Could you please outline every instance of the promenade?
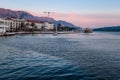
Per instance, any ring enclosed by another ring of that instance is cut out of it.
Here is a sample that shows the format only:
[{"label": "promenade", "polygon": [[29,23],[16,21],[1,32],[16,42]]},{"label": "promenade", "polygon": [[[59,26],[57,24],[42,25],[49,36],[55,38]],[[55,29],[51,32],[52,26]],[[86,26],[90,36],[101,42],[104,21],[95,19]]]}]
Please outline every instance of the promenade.
[{"label": "promenade", "polygon": [[[50,32],[46,32],[40,31],[42,32],[38,31],[33,31],[35,32],[7,32],[3,34],[0,34],[0,36],[11,36],[24,34],[54,34],[56,32],[51,31]],[[63,32],[57,32],[59,34],[70,34],[81,33],[79,32],[69,31],[65,31]]]}]

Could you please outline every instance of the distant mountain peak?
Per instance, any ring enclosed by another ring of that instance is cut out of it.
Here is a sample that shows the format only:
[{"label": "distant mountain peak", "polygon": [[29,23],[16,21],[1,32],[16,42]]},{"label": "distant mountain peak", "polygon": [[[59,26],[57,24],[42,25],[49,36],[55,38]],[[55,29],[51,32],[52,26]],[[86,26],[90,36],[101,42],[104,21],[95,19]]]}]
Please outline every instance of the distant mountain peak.
[{"label": "distant mountain peak", "polygon": [[34,16],[31,14],[25,11],[16,11],[9,9],[0,8],[0,18],[19,18],[27,20],[31,20],[42,21],[48,21],[49,18],[49,21],[54,23],[56,25],[59,23],[63,25],[63,26],[76,27],[76,26],[68,22],[61,20],[56,21],[55,19],[46,17],[42,17]]},{"label": "distant mountain peak", "polygon": [[[27,20],[33,20],[44,21],[42,20],[47,21],[48,19],[48,17],[40,17],[34,16],[31,14],[25,11],[15,11],[8,9],[0,8],[0,18],[7,18],[5,17],[9,18],[13,18],[11,17],[16,18],[21,18]],[[48,20],[53,21],[55,20],[51,18]]]}]

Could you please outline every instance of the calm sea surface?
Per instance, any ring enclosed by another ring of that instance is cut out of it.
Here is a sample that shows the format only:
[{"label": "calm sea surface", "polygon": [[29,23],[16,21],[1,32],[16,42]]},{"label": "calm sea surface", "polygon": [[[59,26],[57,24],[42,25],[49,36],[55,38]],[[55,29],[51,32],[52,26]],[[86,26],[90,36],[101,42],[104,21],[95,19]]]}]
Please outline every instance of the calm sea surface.
[{"label": "calm sea surface", "polygon": [[91,34],[77,33],[79,34],[62,34],[55,36],[51,34],[45,34],[25,35],[19,35],[8,37],[0,37],[0,80],[120,80],[120,32],[95,32]]}]

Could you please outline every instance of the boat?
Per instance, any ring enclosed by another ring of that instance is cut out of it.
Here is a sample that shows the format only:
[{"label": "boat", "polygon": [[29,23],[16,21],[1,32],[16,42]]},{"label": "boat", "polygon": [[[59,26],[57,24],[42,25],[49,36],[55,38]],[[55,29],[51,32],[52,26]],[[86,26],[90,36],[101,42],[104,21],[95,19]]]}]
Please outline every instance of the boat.
[{"label": "boat", "polygon": [[93,30],[89,28],[86,28],[84,31],[84,33],[93,33]]}]

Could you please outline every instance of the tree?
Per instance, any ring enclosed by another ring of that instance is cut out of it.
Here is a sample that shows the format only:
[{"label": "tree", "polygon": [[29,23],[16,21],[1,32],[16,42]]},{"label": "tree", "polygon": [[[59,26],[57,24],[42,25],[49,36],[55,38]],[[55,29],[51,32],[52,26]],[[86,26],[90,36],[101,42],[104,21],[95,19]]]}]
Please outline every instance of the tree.
[{"label": "tree", "polygon": [[57,30],[60,31],[61,31],[62,24],[61,26],[60,22],[57,27]]},{"label": "tree", "polygon": [[26,26],[29,26],[29,23],[26,23]]},{"label": "tree", "polygon": [[35,26],[35,23],[33,21],[31,24],[32,28],[32,33]]},{"label": "tree", "polygon": [[31,24],[32,28],[34,28],[35,24],[33,21]]},{"label": "tree", "polygon": [[26,25],[22,22],[20,25],[20,30],[23,30],[25,26]]},{"label": "tree", "polygon": [[42,31],[45,31],[45,26],[43,26],[41,27]]}]

